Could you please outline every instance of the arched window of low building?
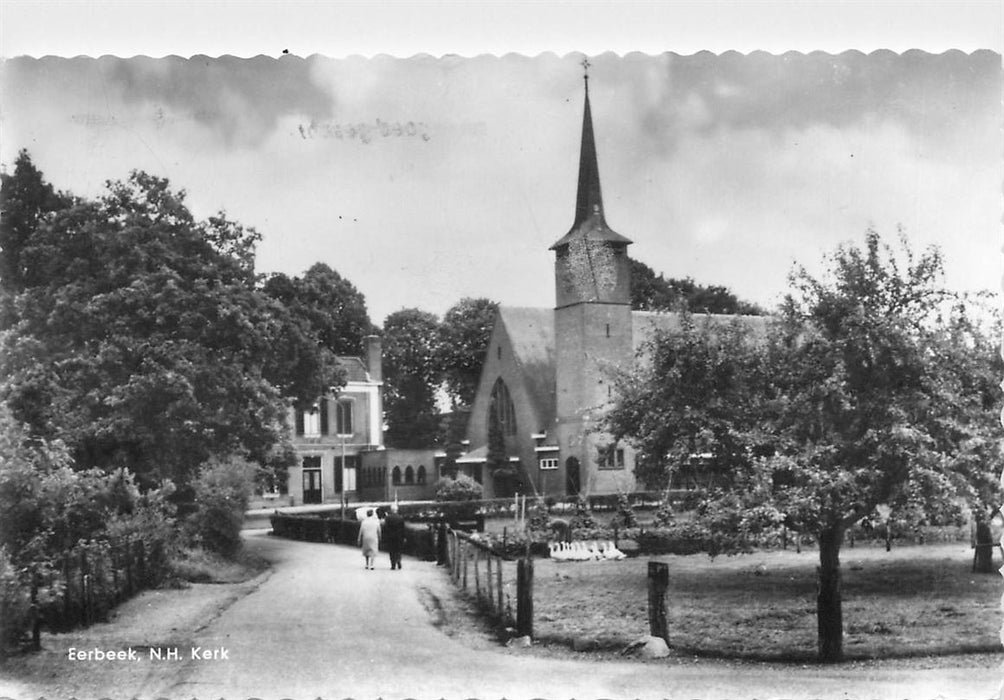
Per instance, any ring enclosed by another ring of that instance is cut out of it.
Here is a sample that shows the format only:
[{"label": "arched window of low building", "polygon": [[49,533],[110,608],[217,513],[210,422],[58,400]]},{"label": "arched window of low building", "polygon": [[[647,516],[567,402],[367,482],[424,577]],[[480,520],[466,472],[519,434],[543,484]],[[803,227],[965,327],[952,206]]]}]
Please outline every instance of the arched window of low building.
[{"label": "arched window of low building", "polygon": [[401,470],[399,466],[395,466],[392,471],[392,484],[397,485],[401,485]]},{"label": "arched window of low building", "polygon": [[411,465],[407,465],[405,472],[405,484],[413,484],[415,476],[413,467]]},{"label": "arched window of low building", "polygon": [[424,465],[420,465],[417,470],[416,481],[419,484],[426,484],[426,469]]}]

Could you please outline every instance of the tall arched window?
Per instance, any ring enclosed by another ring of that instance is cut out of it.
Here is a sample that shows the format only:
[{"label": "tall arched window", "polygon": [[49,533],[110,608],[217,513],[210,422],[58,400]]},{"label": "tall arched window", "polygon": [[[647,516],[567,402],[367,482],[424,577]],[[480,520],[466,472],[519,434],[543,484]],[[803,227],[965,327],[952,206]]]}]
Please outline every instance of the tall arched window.
[{"label": "tall arched window", "polygon": [[500,377],[496,380],[490,396],[489,411],[489,427],[493,423],[497,426],[502,435],[515,435],[517,430],[515,412],[510,393],[505,383]]},{"label": "tall arched window", "polygon": [[405,484],[414,484],[414,470],[412,466],[408,465],[405,470]]}]

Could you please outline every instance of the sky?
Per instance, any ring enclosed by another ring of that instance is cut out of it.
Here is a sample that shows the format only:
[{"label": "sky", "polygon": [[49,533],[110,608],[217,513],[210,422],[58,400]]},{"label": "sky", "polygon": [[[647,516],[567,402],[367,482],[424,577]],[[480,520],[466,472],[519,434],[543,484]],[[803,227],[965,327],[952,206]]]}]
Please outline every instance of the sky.
[{"label": "sky", "polygon": [[[804,17],[790,42],[744,36],[745,44],[701,40],[695,13],[650,15],[652,5],[628,3],[649,26],[672,27],[677,38],[658,39],[650,30],[604,43],[603,31],[618,20],[604,4],[585,3],[581,12],[601,38],[580,41],[575,31],[540,45],[541,53],[517,41],[492,43],[468,10],[456,5],[475,49],[430,51],[386,19],[393,13],[405,28],[433,20],[397,3],[383,3],[383,15],[353,3],[333,4],[342,15],[302,2],[274,20],[277,31],[297,8],[351,39],[363,27],[384,29],[393,40],[363,56],[349,38],[338,46],[281,35],[233,52],[222,42],[170,43],[170,32],[146,33],[171,24],[147,5],[142,15],[129,15],[124,6],[106,2],[120,22],[142,20],[130,34],[137,45],[77,44],[87,22],[98,22],[102,3],[87,3],[88,15],[66,6],[54,31],[38,31],[38,6],[15,2],[4,10],[0,83],[0,162],[9,167],[22,147],[57,188],[92,197],[107,179],[124,179],[133,168],[168,178],[200,218],[224,209],[230,217],[259,231],[258,271],[299,275],[318,261],[331,266],[363,292],[374,323],[405,307],[441,314],[463,297],[487,297],[505,304],[548,307],[554,304],[552,244],[572,225],[583,105],[583,56],[589,55],[589,88],[607,223],[634,242],[629,252],[660,273],[728,287],[742,298],[770,307],[781,298],[794,263],[818,273],[824,255],[843,243],[861,243],[869,226],[894,243],[902,228],[916,251],[937,244],[945,256],[947,285],[958,290],[1000,289],[1002,141],[1000,13],[956,35],[950,25],[884,41],[879,30],[904,12],[869,15],[843,44],[814,40],[804,26],[836,27],[848,14]],[[214,3],[217,12],[262,27],[261,4]],[[488,3],[480,20],[526,17],[528,5]],[[761,9],[744,23],[769,35],[768,3],[751,3]],[[917,3],[917,14],[937,25],[942,3]],[[196,33],[208,33],[214,23],[204,15]],[[997,3],[969,3],[982,12]]]}]

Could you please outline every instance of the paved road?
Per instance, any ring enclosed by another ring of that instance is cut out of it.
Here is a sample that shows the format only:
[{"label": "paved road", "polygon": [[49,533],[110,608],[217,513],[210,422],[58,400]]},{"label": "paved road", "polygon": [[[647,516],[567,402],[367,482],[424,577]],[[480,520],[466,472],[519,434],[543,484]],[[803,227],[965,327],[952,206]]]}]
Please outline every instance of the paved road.
[{"label": "paved road", "polygon": [[963,668],[945,670],[853,669],[842,667],[781,668],[710,662],[597,662],[555,660],[490,648],[470,649],[441,632],[429,607],[430,594],[447,595],[449,583],[434,564],[406,559],[403,571],[391,571],[384,556],[377,571],[364,571],[362,557],[354,548],[274,539],[252,533],[251,544],[274,560],[274,572],[256,591],[240,600],[194,637],[203,650],[226,649],[228,659],[179,662],[170,676],[156,679],[163,687],[144,688],[140,697],[199,698],[475,698],[856,698],[997,698],[1001,679],[999,669]]}]

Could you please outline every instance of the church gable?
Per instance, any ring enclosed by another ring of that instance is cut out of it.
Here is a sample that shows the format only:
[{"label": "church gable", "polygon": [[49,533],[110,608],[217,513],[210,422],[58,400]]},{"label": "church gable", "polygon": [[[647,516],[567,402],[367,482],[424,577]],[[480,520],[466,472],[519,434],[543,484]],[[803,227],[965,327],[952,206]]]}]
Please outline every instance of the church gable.
[{"label": "church gable", "polygon": [[[554,369],[553,310],[511,307],[499,307],[475,399],[472,405],[468,435],[472,448],[487,444],[488,419],[494,397],[497,404],[500,395],[504,396],[507,405],[504,412],[509,435],[528,435],[546,428],[554,419]],[[511,400],[512,408],[507,407]]]}]

